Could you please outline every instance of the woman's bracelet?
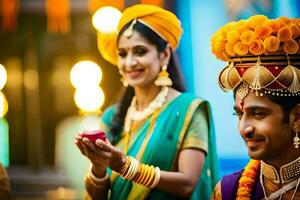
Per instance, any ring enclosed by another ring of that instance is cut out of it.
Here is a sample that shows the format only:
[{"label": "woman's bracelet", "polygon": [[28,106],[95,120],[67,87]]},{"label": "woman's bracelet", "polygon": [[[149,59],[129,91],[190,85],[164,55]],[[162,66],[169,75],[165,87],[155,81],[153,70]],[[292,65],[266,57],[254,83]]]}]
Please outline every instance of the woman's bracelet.
[{"label": "woman's bracelet", "polygon": [[134,158],[130,156],[128,156],[127,155],[125,164],[121,167],[120,174],[123,178],[131,180],[139,184],[149,188],[153,188],[156,187],[160,179],[160,170],[158,167],[154,168],[154,166],[150,166],[145,164],[138,163],[140,162]]},{"label": "woman's bracelet", "polygon": [[107,172],[104,177],[100,178],[96,177],[93,173],[92,169],[92,165],[91,165],[89,173],[86,177],[95,187],[100,187],[108,184],[109,182],[109,176]]}]

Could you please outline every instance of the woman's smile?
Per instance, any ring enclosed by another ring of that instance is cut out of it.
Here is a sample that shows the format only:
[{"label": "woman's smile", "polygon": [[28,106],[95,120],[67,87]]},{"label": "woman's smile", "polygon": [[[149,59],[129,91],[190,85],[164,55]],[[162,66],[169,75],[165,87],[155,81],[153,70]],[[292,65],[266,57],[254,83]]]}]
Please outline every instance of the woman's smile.
[{"label": "woman's smile", "polygon": [[134,69],[136,70],[127,71],[126,74],[129,78],[134,79],[138,78],[145,70],[143,69]]}]

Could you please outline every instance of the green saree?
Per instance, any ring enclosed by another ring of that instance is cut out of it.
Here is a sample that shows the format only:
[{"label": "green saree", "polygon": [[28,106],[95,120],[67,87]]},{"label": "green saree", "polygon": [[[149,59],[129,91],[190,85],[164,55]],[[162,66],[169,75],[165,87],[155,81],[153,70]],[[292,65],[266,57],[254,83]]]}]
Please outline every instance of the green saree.
[{"label": "green saree", "polygon": [[[213,125],[209,103],[200,99],[191,94],[183,93],[172,101],[164,106],[161,110],[157,118],[145,150],[140,161],[146,164],[157,166],[162,170],[169,171],[176,171],[178,155],[183,146],[184,141],[187,136],[187,130],[194,115],[197,109],[201,108],[205,112],[206,122],[209,123],[207,132],[208,136],[205,148],[208,152],[205,158],[205,163],[203,168],[201,177],[190,199],[209,199],[215,185],[219,179],[217,160],[215,146],[215,139]],[[123,178],[118,176],[111,182],[110,199],[114,200],[127,199],[146,199],[155,200],[166,199],[171,200],[180,198],[165,192],[155,189],[150,190]],[[131,140],[127,154],[135,157],[138,153],[143,142],[151,121],[151,117],[149,117],[140,127],[133,131],[135,136]],[[115,107],[111,107],[103,114],[102,119],[103,127],[109,127],[110,123],[115,112]],[[123,142],[120,135],[119,142],[115,145],[120,148],[123,148]],[[111,175],[111,171],[108,168],[108,171]],[[107,128],[108,136],[109,138],[109,133]]]}]

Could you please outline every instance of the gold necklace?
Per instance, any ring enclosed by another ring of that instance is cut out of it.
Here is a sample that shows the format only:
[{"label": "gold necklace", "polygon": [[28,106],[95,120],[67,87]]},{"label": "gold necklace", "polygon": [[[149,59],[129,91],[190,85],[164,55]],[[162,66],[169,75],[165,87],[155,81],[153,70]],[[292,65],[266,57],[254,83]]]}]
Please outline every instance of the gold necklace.
[{"label": "gold necklace", "polygon": [[128,109],[125,119],[124,128],[125,132],[129,132],[130,130],[131,125],[132,121],[139,121],[145,119],[155,112],[154,111],[161,107],[165,103],[167,95],[168,95],[169,88],[165,86],[161,90],[154,99],[145,109],[141,111],[137,111],[136,99],[135,95],[133,98],[130,106]]},{"label": "gold necklace", "polygon": [[278,198],[278,196],[280,200],[282,199],[283,194],[295,187],[294,193],[293,194],[291,200],[293,200],[295,196],[300,183],[300,178],[297,179],[291,182],[284,186],[280,189],[272,193],[267,197],[263,181],[262,172],[260,174],[260,180],[262,189],[264,194],[265,200],[274,200]]},{"label": "gold necklace", "polygon": [[[146,118],[162,107],[166,100],[166,98],[168,94],[169,88],[166,86],[161,89],[161,90],[152,102],[142,111],[137,111],[136,106],[136,99],[134,96],[129,108],[128,109],[125,119],[124,126],[125,144],[123,150],[124,153],[126,154],[129,147],[130,137],[130,136],[132,121],[138,121],[142,120]],[[149,129],[152,129],[157,116],[156,116],[152,118],[151,122],[152,126],[150,125]]]}]

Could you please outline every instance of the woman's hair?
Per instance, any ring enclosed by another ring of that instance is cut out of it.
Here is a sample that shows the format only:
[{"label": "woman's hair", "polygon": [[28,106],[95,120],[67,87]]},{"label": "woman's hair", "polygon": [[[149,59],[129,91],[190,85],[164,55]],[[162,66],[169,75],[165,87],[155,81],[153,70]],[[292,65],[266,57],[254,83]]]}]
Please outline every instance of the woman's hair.
[{"label": "woman's hair", "polygon": [[[117,109],[116,113],[113,117],[112,122],[110,128],[110,132],[112,136],[111,141],[113,144],[116,143],[119,134],[121,134],[121,131],[124,125],[124,121],[126,116],[127,111],[130,105],[132,99],[134,95],[134,91],[132,87],[128,86],[124,91],[122,96],[117,104]],[[158,52],[163,52],[167,46],[167,42],[151,29],[138,21],[133,27],[133,30],[135,30],[149,42],[155,46]],[[185,92],[185,89],[180,71],[178,65],[177,59],[176,59],[174,54],[171,51],[171,55],[167,70],[173,83],[173,88],[181,92]],[[129,26],[132,22],[129,22],[122,28],[118,36],[118,42],[120,36]]]}]

